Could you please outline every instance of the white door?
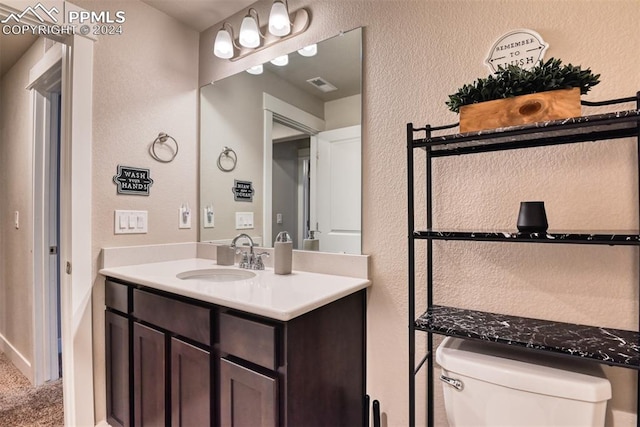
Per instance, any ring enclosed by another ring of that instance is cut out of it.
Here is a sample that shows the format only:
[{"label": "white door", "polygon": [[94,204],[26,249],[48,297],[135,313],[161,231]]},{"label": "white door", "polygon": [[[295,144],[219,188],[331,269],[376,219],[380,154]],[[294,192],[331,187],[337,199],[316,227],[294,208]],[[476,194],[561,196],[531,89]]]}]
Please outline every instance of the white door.
[{"label": "white door", "polygon": [[315,207],[310,210],[316,217],[311,219],[312,229],[314,224],[319,232],[316,236],[320,241],[319,246],[320,251],[361,254],[361,127],[358,125],[349,127],[322,132],[317,135],[316,143],[311,145],[316,154],[312,159],[313,163],[311,167],[312,195]]}]

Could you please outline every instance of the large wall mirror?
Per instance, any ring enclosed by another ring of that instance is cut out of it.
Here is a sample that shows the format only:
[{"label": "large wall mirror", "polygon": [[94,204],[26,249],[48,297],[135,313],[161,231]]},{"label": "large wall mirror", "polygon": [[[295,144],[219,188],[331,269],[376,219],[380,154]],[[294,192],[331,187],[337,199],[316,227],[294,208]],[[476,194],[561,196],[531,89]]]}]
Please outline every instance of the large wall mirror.
[{"label": "large wall mirror", "polygon": [[260,246],[271,247],[277,234],[285,230],[291,235],[295,249],[361,254],[361,147],[362,29],[355,29],[317,43],[315,55],[298,51],[288,54],[287,65],[262,64],[262,70],[249,70],[215,82],[201,88],[200,225],[200,242],[229,243],[238,233],[247,233]]}]

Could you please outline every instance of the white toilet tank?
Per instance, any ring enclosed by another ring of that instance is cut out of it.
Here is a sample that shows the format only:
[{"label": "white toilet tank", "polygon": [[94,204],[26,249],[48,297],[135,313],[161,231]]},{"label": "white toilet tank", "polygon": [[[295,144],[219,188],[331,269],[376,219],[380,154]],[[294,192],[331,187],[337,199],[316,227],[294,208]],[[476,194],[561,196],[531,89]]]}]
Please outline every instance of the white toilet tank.
[{"label": "white toilet tank", "polygon": [[611,398],[611,385],[604,375],[601,366],[595,363],[497,344],[447,337],[436,350],[436,361],[442,368],[444,400],[449,427],[523,427],[553,427],[570,426],[581,427],[604,426],[607,401]]}]

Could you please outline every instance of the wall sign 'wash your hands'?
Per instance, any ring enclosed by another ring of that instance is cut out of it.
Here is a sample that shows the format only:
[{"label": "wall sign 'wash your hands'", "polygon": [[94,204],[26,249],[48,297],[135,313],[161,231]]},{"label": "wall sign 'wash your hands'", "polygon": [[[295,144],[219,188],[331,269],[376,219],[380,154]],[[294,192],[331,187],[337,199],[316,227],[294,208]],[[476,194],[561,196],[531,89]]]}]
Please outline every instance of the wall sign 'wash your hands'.
[{"label": "wall sign 'wash your hands'", "polygon": [[150,169],[147,169],[118,165],[117,169],[117,173],[113,178],[114,183],[117,185],[117,194],[141,195],[148,196],[150,187],[153,183],[153,179],[150,178]]}]

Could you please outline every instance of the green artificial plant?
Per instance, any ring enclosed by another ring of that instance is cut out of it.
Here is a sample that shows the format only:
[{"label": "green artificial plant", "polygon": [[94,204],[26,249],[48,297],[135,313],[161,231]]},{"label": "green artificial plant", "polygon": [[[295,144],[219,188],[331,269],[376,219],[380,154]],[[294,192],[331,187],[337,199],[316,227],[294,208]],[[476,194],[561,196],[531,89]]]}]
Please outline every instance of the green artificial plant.
[{"label": "green artificial plant", "polygon": [[551,58],[546,62],[539,61],[539,64],[529,70],[512,65],[505,68],[501,67],[494,74],[484,78],[479,78],[472,84],[466,84],[455,93],[449,96],[449,101],[445,102],[451,111],[458,113],[461,106],[487,101],[546,91],[579,87],[582,95],[586,94],[592,87],[599,83],[600,74],[594,75],[590,69],[582,70],[580,66],[562,65],[560,59]]}]

